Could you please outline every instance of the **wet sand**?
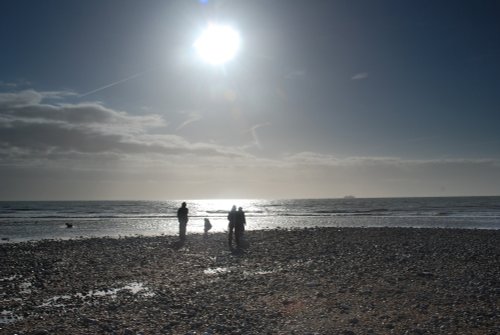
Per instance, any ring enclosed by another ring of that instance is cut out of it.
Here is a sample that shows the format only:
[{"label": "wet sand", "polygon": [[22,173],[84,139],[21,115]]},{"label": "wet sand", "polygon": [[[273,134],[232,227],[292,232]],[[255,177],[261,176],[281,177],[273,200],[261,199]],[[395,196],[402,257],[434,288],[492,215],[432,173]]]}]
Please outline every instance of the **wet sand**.
[{"label": "wet sand", "polygon": [[120,239],[98,238],[77,240],[32,242],[0,245],[0,334],[325,334],[500,334],[499,310],[500,298],[500,231],[391,228],[317,228],[291,231],[280,230],[247,232],[249,247],[242,251],[229,251],[225,234],[188,235],[187,243],[181,247],[175,243],[177,238],[169,236],[124,238]]}]

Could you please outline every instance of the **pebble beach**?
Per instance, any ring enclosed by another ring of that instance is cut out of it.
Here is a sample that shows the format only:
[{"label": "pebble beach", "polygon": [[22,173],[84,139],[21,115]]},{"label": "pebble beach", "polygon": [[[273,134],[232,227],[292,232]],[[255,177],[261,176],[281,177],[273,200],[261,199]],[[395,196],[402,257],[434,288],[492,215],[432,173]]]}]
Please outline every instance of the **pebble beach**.
[{"label": "pebble beach", "polygon": [[500,334],[500,230],[423,229],[405,228],[310,228],[293,230],[259,230],[246,232],[248,247],[242,250],[228,249],[226,234],[189,235],[184,245],[179,244],[175,236],[73,239],[0,244],[0,334],[123,334],[345,334]]}]

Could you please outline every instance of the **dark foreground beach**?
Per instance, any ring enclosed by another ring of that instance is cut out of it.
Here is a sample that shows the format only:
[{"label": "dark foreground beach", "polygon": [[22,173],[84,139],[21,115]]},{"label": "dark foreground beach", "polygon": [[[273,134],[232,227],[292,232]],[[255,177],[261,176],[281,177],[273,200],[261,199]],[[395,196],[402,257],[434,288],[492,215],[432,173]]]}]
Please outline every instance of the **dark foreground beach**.
[{"label": "dark foreground beach", "polygon": [[282,230],[247,232],[249,247],[241,253],[228,251],[225,234],[214,234],[209,236],[191,235],[183,247],[176,245],[176,238],[171,236],[112,239],[108,238],[7,244],[0,245],[1,270],[0,281],[0,334],[346,334],[500,334],[499,310],[500,302],[500,231],[476,230],[357,228],[318,228],[314,229],[286,231]]}]

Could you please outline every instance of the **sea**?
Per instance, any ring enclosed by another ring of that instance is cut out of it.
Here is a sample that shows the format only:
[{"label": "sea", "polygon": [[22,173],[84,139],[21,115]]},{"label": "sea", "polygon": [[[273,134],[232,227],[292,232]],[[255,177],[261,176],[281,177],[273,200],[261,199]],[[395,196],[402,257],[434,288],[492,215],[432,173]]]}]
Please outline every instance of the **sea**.
[{"label": "sea", "polygon": [[[204,218],[209,218],[213,227],[211,232],[222,232],[227,230],[227,214],[233,205],[243,208],[246,214],[246,230],[287,229],[317,227],[398,227],[476,229],[500,229],[500,196],[488,197],[362,198],[351,197],[332,199],[295,199],[273,200],[243,199],[186,200],[189,211],[188,234],[203,232]],[[182,201],[0,201],[0,243],[10,243],[50,239],[74,239],[94,237],[112,237],[174,235],[178,234],[178,226],[176,212]]]}]

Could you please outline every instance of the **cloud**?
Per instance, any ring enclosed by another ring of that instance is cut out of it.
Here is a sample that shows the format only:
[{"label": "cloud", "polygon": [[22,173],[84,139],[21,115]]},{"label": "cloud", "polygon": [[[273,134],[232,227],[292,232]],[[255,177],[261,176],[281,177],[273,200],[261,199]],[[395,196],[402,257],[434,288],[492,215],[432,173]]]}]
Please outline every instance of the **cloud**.
[{"label": "cloud", "polygon": [[269,122],[265,122],[267,123],[257,124],[250,128],[249,132],[251,133],[253,140],[253,145],[259,148],[260,149],[262,149],[261,145],[257,131],[257,129],[264,127],[270,126],[272,124]]},{"label": "cloud", "polygon": [[369,74],[365,72],[361,72],[363,73],[358,73],[351,77],[351,80],[360,80],[367,79],[369,76]]},{"label": "cloud", "polygon": [[[262,152],[261,158],[246,152],[261,146],[258,131],[271,123],[257,123],[244,133],[254,141],[251,146],[224,146],[219,144],[190,141],[182,136],[167,133],[167,122],[162,116],[154,114],[135,115],[107,107],[98,102],[66,103],[72,92],[40,92],[28,90],[15,93],[0,93],[0,199],[25,198],[86,198],[132,199],[224,196],[229,197],[277,198],[304,197],[333,197],[351,194],[358,196],[404,196],[443,195],[441,190],[445,189],[448,195],[464,195],[497,194],[500,187],[500,160],[492,158],[478,159],[411,159],[400,157],[343,156],[307,151],[287,154],[273,153],[272,158],[264,158],[269,152]],[[196,119],[195,114],[188,116],[187,121]]]},{"label": "cloud", "polygon": [[185,127],[190,124],[198,121],[202,119],[203,118],[201,114],[196,112],[189,112],[188,115],[187,119],[179,125],[176,129],[176,131],[177,131]]},{"label": "cloud", "polygon": [[21,79],[20,79],[13,82],[9,82],[1,81],[0,79],[0,88],[13,89],[18,89],[21,87],[25,87],[30,85],[32,84],[28,81]]},{"label": "cloud", "polygon": [[291,154],[284,157],[284,160],[290,164],[330,167],[337,166],[337,167],[374,166],[414,167],[433,166],[447,166],[484,165],[500,167],[500,160],[492,158],[472,159],[459,158],[453,159],[448,158],[444,159],[406,159],[398,157],[369,157],[371,156],[362,157],[353,156],[340,158],[334,155],[324,154],[312,152],[301,152],[299,153]]},{"label": "cloud", "polygon": [[15,83],[7,83],[9,82],[0,81],[0,88],[16,88],[19,86]]},{"label": "cloud", "polygon": [[178,155],[191,155],[205,157],[235,157],[247,155],[235,149],[202,143],[192,143],[179,136],[168,134],[155,134],[151,132],[161,130],[167,123],[160,115],[138,116],[108,108],[98,103],[58,104],[48,103],[47,99],[63,98],[69,94],[65,92],[57,92],[43,93],[30,90],[16,93],[0,93],[0,158],[4,160],[15,157],[28,160],[61,158],[65,155],[73,157],[77,154],[114,154],[128,159],[134,156],[161,155],[165,156]]},{"label": "cloud", "polygon": [[293,70],[285,75],[285,79],[291,79],[305,76],[308,73],[304,70]]},{"label": "cloud", "polygon": [[287,171],[293,171],[296,178],[290,178],[290,182],[300,184],[304,193],[309,192],[309,196],[327,197],[353,194],[360,197],[401,196],[439,196],[488,195],[498,195],[498,189],[500,185],[500,159],[493,158],[473,159],[460,158],[452,159],[408,159],[400,157],[340,157],[333,155],[310,152],[303,152],[285,156],[280,170],[284,176]]},{"label": "cloud", "polygon": [[298,164],[319,165],[335,165],[340,161],[332,155],[328,155],[312,152],[302,152],[289,155],[284,158],[286,162]]},{"label": "cloud", "polygon": [[8,110],[6,108],[11,108],[24,106],[37,104],[41,102],[43,98],[43,95],[33,90],[26,90],[21,92],[13,93],[0,93],[0,107],[2,111]]}]

